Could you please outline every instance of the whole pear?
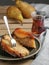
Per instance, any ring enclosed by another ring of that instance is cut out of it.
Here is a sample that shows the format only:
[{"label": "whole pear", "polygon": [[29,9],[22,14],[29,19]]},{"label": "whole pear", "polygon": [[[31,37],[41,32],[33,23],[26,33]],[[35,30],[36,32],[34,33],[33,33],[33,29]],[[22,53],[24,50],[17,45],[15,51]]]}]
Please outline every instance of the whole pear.
[{"label": "whole pear", "polygon": [[26,2],[24,2],[20,0],[16,0],[16,6],[20,9],[22,13],[25,18],[31,18],[31,13],[35,11],[35,8],[33,6]]},{"label": "whole pear", "polygon": [[10,19],[11,18],[21,21],[19,22],[23,22],[23,17],[21,11],[15,6],[11,6],[9,7],[8,7],[7,11],[7,15]]}]

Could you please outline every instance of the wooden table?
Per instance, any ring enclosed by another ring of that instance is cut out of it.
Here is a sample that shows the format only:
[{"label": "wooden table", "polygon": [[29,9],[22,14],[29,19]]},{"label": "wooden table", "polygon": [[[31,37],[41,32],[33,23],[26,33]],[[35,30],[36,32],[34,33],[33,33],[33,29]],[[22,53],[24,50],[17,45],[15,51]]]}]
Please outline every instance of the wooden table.
[{"label": "wooden table", "polygon": [[[19,24],[16,20],[12,20],[10,18],[8,22],[10,27],[11,33],[15,28],[19,27],[25,29],[25,30],[30,32],[31,31],[32,23],[32,19],[24,19],[23,26],[20,25],[22,24]],[[6,9],[9,7],[7,6],[0,6],[0,35],[3,35],[8,33],[6,29],[6,28],[5,24],[3,20],[3,16],[6,15]],[[13,62],[9,61],[11,62],[5,61],[1,61],[0,59],[0,65],[30,65],[32,63],[33,59],[27,59],[29,60],[21,61],[16,61],[18,62],[14,61],[16,62],[12,61]]]}]

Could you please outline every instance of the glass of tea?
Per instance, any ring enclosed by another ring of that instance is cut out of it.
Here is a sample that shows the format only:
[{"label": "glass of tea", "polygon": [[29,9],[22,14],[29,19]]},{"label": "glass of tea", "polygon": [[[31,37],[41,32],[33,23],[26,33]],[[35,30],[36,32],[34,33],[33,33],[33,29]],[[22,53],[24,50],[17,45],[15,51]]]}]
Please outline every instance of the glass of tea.
[{"label": "glass of tea", "polygon": [[44,30],[45,32],[44,23],[44,17],[41,15],[36,15],[34,16],[32,15],[33,22],[32,27],[32,33],[38,35],[40,35]]}]

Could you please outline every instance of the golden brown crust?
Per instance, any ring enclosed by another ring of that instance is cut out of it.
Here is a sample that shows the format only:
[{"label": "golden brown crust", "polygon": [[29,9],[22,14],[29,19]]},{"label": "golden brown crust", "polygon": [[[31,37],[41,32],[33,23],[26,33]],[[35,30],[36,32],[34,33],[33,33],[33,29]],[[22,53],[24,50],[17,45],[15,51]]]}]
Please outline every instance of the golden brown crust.
[{"label": "golden brown crust", "polygon": [[15,56],[21,57],[25,57],[23,56],[29,55],[29,50],[27,49],[17,42],[16,45],[16,47],[11,47],[11,44],[9,40],[10,40],[8,35],[5,35],[3,40],[3,38],[2,37],[1,45],[3,50],[10,54],[12,54],[10,55],[17,57]]},{"label": "golden brown crust", "polygon": [[23,38],[28,36],[29,34],[22,29],[20,28],[16,28],[13,33],[14,33],[14,35],[20,38]]},{"label": "golden brown crust", "polygon": [[13,36],[18,42],[27,47],[36,48],[35,40],[31,33],[29,33],[20,28],[19,28],[15,29],[15,31],[13,32]]}]

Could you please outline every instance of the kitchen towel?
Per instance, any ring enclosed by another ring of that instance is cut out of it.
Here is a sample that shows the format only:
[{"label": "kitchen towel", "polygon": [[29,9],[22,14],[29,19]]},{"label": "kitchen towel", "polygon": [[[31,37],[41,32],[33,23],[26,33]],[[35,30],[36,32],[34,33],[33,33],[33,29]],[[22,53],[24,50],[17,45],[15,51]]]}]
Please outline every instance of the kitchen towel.
[{"label": "kitchen towel", "polygon": [[[33,65],[49,65],[49,29],[46,29],[46,31],[42,33],[41,33],[40,37],[40,41],[42,46],[40,51],[38,55],[35,60],[30,64]],[[49,11],[47,12],[47,11],[49,7],[49,5],[45,6],[45,7],[41,9],[41,11],[45,11],[47,14],[48,15],[49,17],[48,13],[49,13]],[[49,28],[49,18],[46,18],[48,19],[44,20],[44,25]],[[38,9],[40,8],[39,6]],[[36,6],[36,8],[37,8],[37,7]]]},{"label": "kitchen towel", "polygon": [[38,55],[34,61],[33,61],[31,65],[49,65],[49,29],[47,29],[46,32],[46,34],[44,38],[43,36],[44,40],[44,41],[41,49]]}]

